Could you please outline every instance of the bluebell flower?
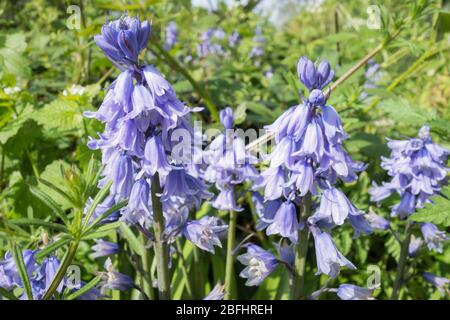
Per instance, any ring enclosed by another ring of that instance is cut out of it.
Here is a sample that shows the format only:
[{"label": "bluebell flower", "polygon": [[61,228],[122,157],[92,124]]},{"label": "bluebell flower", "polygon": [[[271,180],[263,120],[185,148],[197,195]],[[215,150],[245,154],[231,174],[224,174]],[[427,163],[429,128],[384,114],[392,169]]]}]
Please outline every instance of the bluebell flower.
[{"label": "bluebell flower", "polygon": [[255,34],[253,39],[254,45],[251,50],[250,55],[251,58],[255,58],[260,57],[264,55],[265,43],[265,39],[262,35],[261,27],[257,27],[255,31]]},{"label": "bluebell flower", "polygon": [[201,43],[197,47],[197,53],[199,57],[205,57],[209,55],[213,55],[222,56],[226,54],[222,46],[219,42],[223,39],[225,35],[223,31],[224,30],[211,28],[204,32],[200,34],[200,39]]},{"label": "bluebell flower", "polygon": [[445,166],[445,161],[449,153],[447,149],[443,148],[438,145],[433,143],[430,133],[429,127],[425,125],[421,127],[416,138],[412,138],[407,140],[388,140],[388,146],[391,150],[391,154],[390,158],[382,157],[381,167],[392,177],[389,182],[385,182],[380,186],[374,183],[369,190],[372,201],[378,202],[388,197],[394,193],[399,194],[400,199],[399,203],[393,206],[391,212],[391,216],[397,216],[403,219],[415,212],[417,208],[421,208],[426,203],[430,203],[429,197],[440,192],[442,186],[447,184],[446,176],[449,169]]},{"label": "bluebell flower", "polygon": [[369,212],[367,216],[367,220],[368,220],[370,224],[373,229],[384,230],[388,230],[390,227],[390,222],[379,215],[376,214],[372,212]]},{"label": "bluebell flower", "polygon": [[237,31],[233,31],[229,37],[228,38],[228,43],[230,47],[234,48],[238,46],[241,41],[241,37],[239,33]]},{"label": "bluebell flower", "polygon": [[422,223],[420,227],[425,242],[427,246],[430,251],[434,249],[435,250],[441,254],[443,250],[442,245],[443,242],[449,240],[444,231],[440,231],[434,224],[430,223]]},{"label": "bluebell flower", "polygon": [[335,188],[330,188],[324,190],[321,197],[320,206],[317,211],[313,216],[315,221],[326,219],[331,221],[337,225],[342,225],[348,216],[357,216],[361,215],[361,211],[356,208],[341,191]]},{"label": "bluebell flower", "polygon": [[320,231],[320,229],[315,226],[310,226],[310,229],[314,237],[315,250],[316,254],[317,265],[318,271],[315,275],[326,274],[332,278],[334,278],[340,273],[340,268],[345,266],[352,270],[357,268],[339,252],[334,243],[331,237],[328,233]]},{"label": "bluebell flower", "polygon": [[445,294],[445,292],[448,292],[448,286],[450,283],[450,279],[444,278],[445,277],[440,277],[431,273],[427,272],[425,272],[424,271],[423,276],[426,280],[437,288],[443,294]]},{"label": "bluebell flower", "polygon": [[223,300],[225,296],[226,293],[224,291],[224,287],[220,282],[218,283],[217,283],[208,295],[203,298],[203,300]]},{"label": "bluebell flower", "polygon": [[[42,263],[38,271],[37,277],[33,280],[36,282],[42,282],[42,288],[44,292],[47,291],[53,281],[60,264],[59,260],[55,255],[50,255],[42,261]],[[56,292],[61,293],[64,286],[64,279],[58,286]],[[39,284],[35,283],[35,288],[40,286]],[[36,296],[33,294],[34,298]]]},{"label": "bluebell flower", "polygon": [[112,255],[119,253],[119,247],[117,243],[113,243],[111,242],[105,241],[102,239],[94,239],[95,243],[96,243],[92,248],[94,252],[94,254],[92,254],[92,257],[95,258],[107,256]]},{"label": "bluebell flower", "polygon": [[266,230],[266,234],[269,235],[278,234],[283,237],[289,238],[292,242],[296,243],[298,238],[298,233],[299,225],[297,217],[297,213],[295,205],[291,201],[286,201],[281,204],[275,214],[272,220]]},{"label": "bluebell flower", "polygon": [[368,235],[372,233],[373,229],[370,223],[366,218],[367,217],[363,214],[359,214],[355,215],[349,215],[349,220],[355,232],[354,234],[354,238],[357,238],[360,234],[364,234]]},{"label": "bluebell flower", "polygon": [[412,257],[416,256],[419,251],[421,246],[422,246],[423,242],[421,238],[417,238],[412,235],[411,238],[408,248],[408,254],[411,258]]},{"label": "bluebell flower", "polygon": [[122,67],[132,64],[137,64],[138,53],[144,48],[146,47],[151,30],[150,24],[146,21],[141,23],[138,18],[136,18],[125,16],[118,20],[113,21],[103,26],[101,34],[94,37],[96,43],[104,52],[109,59],[116,65]]},{"label": "bluebell flower", "polygon": [[298,76],[301,81],[309,90],[318,89],[322,89],[328,85],[332,80],[334,76],[334,73],[327,61],[323,61],[318,65],[314,64],[311,60],[304,56],[299,59],[297,66],[297,70]]},{"label": "bluebell flower", "polygon": [[338,288],[337,292],[337,296],[342,300],[375,300],[372,296],[373,292],[373,290],[349,284],[341,284]]},{"label": "bluebell flower", "polygon": [[138,224],[142,226],[152,221],[152,207],[150,195],[150,187],[148,182],[143,178],[142,178],[134,182],[129,198],[127,207],[123,211],[121,219],[131,224]]},{"label": "bluebell flower", "polygon": [[[100,217],[116,203],[116,202],[113,195],[108,195],[101,203],[97,205],[91,218],[89,222],[89,224],[93,222],[95,220]],[[102,220],[100,223],[107,223],[114,222],[118,220],[120,216],[120,212],[119,211],[115,211],[110,215]],[[90,197],[86,203],[85,208],[83,213],[86,214],[90,207],[92,206],[93,201],[92,197],[91,199]]]},{"label": "bluebell flower", "polygon": [[214,246],[222,247],[221,242],[219,237],[223,232],[227,230],[228,226],[226,225],[220,224],[220,220],[218,218],[205,216],[198,220],[193,220],[188,222],[185,227],[184,232],[185,237],[199,248],[214,254]]},{"label": "bluebell flower", "polygon": [[244,209],[242,208],[236,204],[235,199],[235,195],[234,188],[232,187],[227,187],[229,188],[224,188],[220,190],[219,194],[212,203],[213,207],[219,210],[226,211],[241,211]]},{"label": "bluebell flower", "polygon": [[173,48],[176,43],[177,43],[178,33],[178,29],[177,25],[175,21],[171,21],[166,27],[165,32],[165,42],[163,48],[167,51]]},{"label": "bluebell flower", "polygon": [[[9,251],[5,255],[5,259],[2,261],[0,261],[0,267],[2,267],[5,277],[3,281],[7,283],[11,283],[15,286],[22,286],[22,282],[16,265],[14,259]],[[34,257],[37,251],[27,249],[23,251],[23,259],[26,271],[30,277],[38,270],[39,266],[36,261]]]},{"label": "bluebell flower", "polygon": [[126,154],[120,154],[115,162],[111,164],[111,175],[112,183],[111,187],[110,192],[116,195],[120,199],[127,199],[130,195],[134,180],[134,173],[132,161],[131,157]]},{"label": "bluebell flower", "polygon": [[247,248],[247,253],[241,255],[237,258],[242,264],[246,266],[241,272],[239,276],[243,278],[247,278],[246,285],[249,286],[257,286],[261,284],[264,280],[270,273],[274,271],[278,264],[277,260],[274,255],[258,246],[254,244],[250,244],[246,246]]},{"label": "bluebell flower", "polygon": [[128,290],[134,288],[134,283],[131,277],[116,271],[115,270],[109,257],[105,262],[104,267],[106,270],[106,272],[101,273],[103,281],[99,284],[102,289],[118,290]]}]

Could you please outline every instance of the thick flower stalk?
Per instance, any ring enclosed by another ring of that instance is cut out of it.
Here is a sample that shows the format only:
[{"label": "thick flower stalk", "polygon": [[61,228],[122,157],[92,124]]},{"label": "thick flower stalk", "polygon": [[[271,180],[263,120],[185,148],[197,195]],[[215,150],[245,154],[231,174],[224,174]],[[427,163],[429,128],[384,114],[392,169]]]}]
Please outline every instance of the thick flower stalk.
[{"label": "thick flower stalk", "polygon": [[253,187],[263,189],[266,206],[258,227],[261,229],[265,228],[268,235],[279,235],[290,240],[296,246],[295,272],[291,284],[291,298],[296,299],[304,296],[303,287],[305,262],[308,243],[308,228],[312,231],[315,244],[318,269],[318,274],[324,273],[331,277],[336,277],[342,266],[355,268],[336,248],[329,233],[320,229],[342,225],[347,221],[354,227],[356,234],[363,233],[368,234],[373,230],[362,212],[354,206],[344,193],[335,187],[339,180],[347,183],[357,179],[357,172],[364,170],[365,166],[361,163],[353,161],[342,146],[346,136],[339,115],[333,107],[327,104],[328,95],[324,95],[322,91],[332,80],[334,74],[328,62],[324,61],[317,65],[303,56],[297,64],[298,77],[309,91],[309,96],[304,98],[302,103],[287,110],[271,125],[266,129],[274,133],[276,146],[269,156],[269,167],[263,172]]},{"label": "thick flower stalk", "polygon": [[[404,280],[404,275],[408,255],[414,258],[422,244],[422,240],[413,236],[414,227],[418,226],[407,218],[418,209],[423,207],[427,203],[433,203],[429,198],[433,195],[438,194],[443,186],[447,184],[446,176],[449,170],[445,165],[446,160],[450,151],[434,143],[430,134],[430,128],[426,125],[420,128],[417,138],[413,138],[406,140],[388,140],[388,146],[391,150],[390,158],[382,157],[382,167],[392,179],[379,185],[374,182],[369,191],[372,201],[379,202],[397,193],[401,200],[395,205],[391,207],[391,216],[403,219],[408,219],[397,269],[397,274],[391,298],[396,300]],[[442,253],[442,243],[448,239],[444,231],[440,231],[433,223],[421,223],[420,228],[425,243],[429,250],[435,250]]]},{"label": "thick flower stalk", "polygon": [[99,135],[99,139],[90,139],[88,146],[92,149],[101,149],[104,168],[99,187],[111,180],[109,203],[128,200],[128,204],[120,212],[120,219],[134,225],[154,242],[160,298],[165,299],[170,298],[169,259],[169,243],[178,235],[186,235],[188,239],[205,250],[211,251],[212,245],[220,245],[216,235],[224,227],[217,227],[217,221],[212,220],[193,222],[188,221],[189,210],[211,196],[204,182],[198,178],[197,171],[191,157],[185,156],[194,152],[191,144],[178,145],[180,135],[189,141],[193,141],[193,130],[189,122],[189,118],[191,110],[178,99],[170,83],[151,65],[143,65],[138,63],[139,52],[146,47],[151,28],[147,21],[141,22],[136,18],[125,17],[102,26],[102,34],[95,36],[96,43],[106,55],[122,72],[109,88],[104,101],[97,112],[89,112],[84,115],[105,123],[105,131]]}]

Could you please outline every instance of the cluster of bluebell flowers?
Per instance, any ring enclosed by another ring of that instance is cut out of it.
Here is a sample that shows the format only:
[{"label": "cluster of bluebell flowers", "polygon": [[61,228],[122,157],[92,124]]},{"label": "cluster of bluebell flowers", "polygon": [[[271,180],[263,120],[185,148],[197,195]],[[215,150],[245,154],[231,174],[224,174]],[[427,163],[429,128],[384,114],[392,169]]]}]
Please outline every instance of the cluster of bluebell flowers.
[{"label": "cluster of bluebell flowers", "polygon": [[199,176],[191,157],[187,156],[193,154],[192,146],[181,148],[181,152],[174,152],[178,141],[172,141],[172,133],[181,131],[193,140],[193,130],[189,121],[190,113],[199,109],[190,109],[178,99],[170,83],[151,65],[138,64],[138,54],[146,46],[151,29],[147,21],[141,22],[136,18],[124,17],[103,26],[101,34],[95,37],[96,43],[122,72],[109,88],[104,101],[98,111],[84,113],[88,117],[95,118],[105,124],[105,131],[99,135],[99,139],[91,139],[87,145],[92,149],[101,149],[104,168],[100,188],[108,181],[112,181],[110,195],[106,200],[109,205],[127,199],[129,204],[120,211],[120,219],[136,226],[147,235],[153,223],[153,212],[151,192],[152,179],[159,179],[162,190],[160,198],[166,223],[165,234],[166,242],[181,234],[204,250],[212,251],[211,244],[220,245],[217,236],[227,226],[219,225],[218,219],[205,217],[197,221],[189,221],[188,216],[189,209],[199,206],[202,200],[212,197],[208,187]]},{"label": "cluster of bluebell flowers", "polygon": [[[357,172],[364,170],[365,164],[353,161],[342,146],[346,136],[339,115],[333,107],[327,104],[327,96],[322,91],[333,79],[334,73],[326,60],[317,65],[305,57],[301,57],[297,66],[298,76],[309,92],[309,96],[304,98],[301,104],[291,107],[266,129],[275,135],[276,147],[269,156],[270,163],[268,168],[264,170],[254,185],[254,189],[264,189],[265,208],[260,213],[259,229],[266,229],[267,235],[279,235],[284,238],[288,238],[293,243],[297,243],[299,230],[308,227],[314,238],[318,270],[317,274],[323,273],[333,277],[337,276],[341,267],[356,268],[337,249],[328,230],[349,220],[357,235],[361,233],[368,234],[372,232],[372,228],[364,213],[355,207],[342,191],[335,187],[339,180],[350,182],[357,179]],[[311,209],[314,213],[305,221],[299,220],[299,205],[313,195],[319,202],[313,201]]]},{"label": "cluster of bluebell flowers", "polygon": [[[442,187],[447,184],[447,174],[449,169],[445,166],[445,162],[450,152],[446,149],[434,143],[430,134],[430,128],[426,125],[420,128],[417,138],[413,138],[406,140],[388,140],[388,146],[391,150],[391,158],[382,157],[381,165],[392,179],[388,182],[383,182],[382,185],[378,185],[374,182],[369,191],[372,201],[379,202],[396,193],[400,196],[400,201],[391,208],[391,216],[406,219],[419,208],[422,208],[427,203],[433,203],[430,199],[431,196],[439,193]],[[442,253],[442,242],[449,239],[444,232],[439,230],[434,224],[428,222],[420,224],[420,229],[425,243],[429,250],[435,250]],[[420,238],[416,238],[410,244],[409,255],[413,256],[420,246],[422,242]]]}]

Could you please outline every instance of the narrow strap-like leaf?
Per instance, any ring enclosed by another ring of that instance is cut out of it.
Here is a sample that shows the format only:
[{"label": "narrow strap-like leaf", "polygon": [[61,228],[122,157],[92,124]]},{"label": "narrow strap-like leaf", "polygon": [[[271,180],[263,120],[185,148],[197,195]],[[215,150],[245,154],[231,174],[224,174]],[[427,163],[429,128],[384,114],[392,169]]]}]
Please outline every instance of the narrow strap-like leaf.
[{"label": "narrow strap-like leaf", "polygon": [[129,201],[125,200],[114,205],[103,213],[102,215],[98,217],[89,225],[87,227],[84,232],[86,234],[92,230],[102,221],[106,218],[108,217],[115,212],[126,206],[128,202]]},{"label": "narrow strap-like leaf", "polygon": [[48,195],[39,189],[33,186],[30,186],[30,190],[33,195],[39,199],[51,209],[55,212],[56,215],[61,218],[66,226],[70,224],[63,209]]},{"label": "narrow strap-like leaf", "polygon": [[9,223],[14,225],[25,226],[40,226],[57,230],[64,232],[68,232],[68,228],[63,225],[50,222],[32,218],[17,218],[19,219],[10,220]]},{"label": "narrow strap-like leaf", "polygon": [[86,214],[84,224],[87,225],[93,214],[98,205],[105,199],[109,192],[109,190],[112,184],[112,181],[108,181],[99,192],[98,192],[93,201],[92,204]]},{"label": "narrow strap-like leaf", "polygon": [[51,253],[70,242],[72,238],[70,236],[66,236],[66,237],[60,239],[50,244],[43,249],[36,253],[35,257],[36,259],[40,259],[45,257],[49,255]]},{"label": "narrow strap-like leaf", "polygon": [[72,204],[75,204],[75,199],[63,190],[57,186],[50,182],[42,178],[38,178],[38,181],[43,184],[55,191],[67,200]]},{"label": "narrow strap-like leaf", "polygon": [[11,244],[12,248],[12,252],[15,263],[21,280],[26,294],[29,300],[33,300],[33,298],[31,286],[29,278],[24,261],[23,260],[23,256],[22,251],[19,246],[14,243]]},{"label": "narrow strap-like leaf", "polygon": [[0,296],[7,298],[9,300],[18,300],[18,298],[12,293],[1,287],[0,288]]},{"label": "narrow strap-like leaf", "polygon": [[67,300],[73,300],[77,298],[86,293],[93,288],[98,284],[99,284],[102,279],[101,276],[97,276],[94,278],[89,282],[78,290],[66,297]]}]

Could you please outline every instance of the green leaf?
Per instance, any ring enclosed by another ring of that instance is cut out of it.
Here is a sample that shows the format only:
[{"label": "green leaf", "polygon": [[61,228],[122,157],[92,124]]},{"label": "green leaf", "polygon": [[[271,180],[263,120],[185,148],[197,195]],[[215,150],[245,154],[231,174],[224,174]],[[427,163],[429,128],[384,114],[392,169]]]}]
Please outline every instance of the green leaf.
[{"label": "green leaf", "polygon": [[448,186],[440,190],[444,196],[440,195],[436,195],[430,198],[434,203],[426,204],[423,209],[419,209],[418,212],[412,215],[412,220],[419,222],[429,222],[447,227],[450,226],[450,186]]},{"label": "green leaf", "polygon": [[50,222],[39,219],[25,218],[17,218],[19,219],[14,219],[9,221],[10,224],[13,224],[21,226],[41,226],[47,228],[58,230],[64,232],[68,232],[68,229],[63,225]]},{"label": "green leaf", "polygon": [[24,33],[19,32],[19,33],[8,34],[6,38],[5,45],[8,48],[15,51],[18,55],[24,52],[27,46],[26,39],[26,37]]},{"label": "green leaf", "polygon": [[69,221],[64,211],[50,196],[34,186],[30,186],[30,190],[33,195],[40,200],[51,209],[52,209],[55,214],[62,219],[66,226],[69,225]]},{"label": "green leaf", "polygon": [[33,107],[31,105],[27,105],[18,116],[14,119],[10,121],[4,126],[0,129],[0,144],[5,144],[11,137],[15,136],[21,127],[22,127],[23,123],[30,119],[31,116],[33,111]]},{"label": "green leaf", "polygon": [[102,279],[101,276],[97,276],[94,278],[88,283],[82,287],[78,290],[73,293],[65,298],[68,300],[73,300],[77,298],[86,293],[93,288],[98,284],[99,284]]},{"label": "green leaf", "polygon": [[35,111],[34,116],[35,121],[43,126],[45,130],[54,130],[58,132],[74,130],[82,128],[82,123],[83,119],[82,112],[79,105],[75,102],[70,100],[62,99],[58,99],[46,105],[41,109]]},{"label": "green leaf", "polygon": [[31,70],[29,66],[29,60],[22,55],[17,53],[14,49],[9,48],[5,47],[5,48],[0,49],[0,57],[2,57],[5,71],[14,75],[19,76],[23,78],[28,78],[31,74]]},{"label": "green leaf", "polygon": [[97,194],[92,202],[92,203],[89,209],[86,214],[85,219],[85,225],[87,225],[91,219],[92,215],[93,215],[95,210],[100,203],[105,199],[109,192],[109,190],[112,184],[112,181],[108,181]]},{"label": "green leaf", "polygon": [[41,259],[47,256],[51,253],[55,251],[65,245],[69,243],[72,239],[70,236],[66,236],[50,244],[43,249],[36,253],[35,258],[37,259]]},{"label": "green leaf", "polygon": [[73,197],[71,196],[66,192],[51,182],[46,180],[42,178],[38,178],[38,181],[56,192],[63,197],[72,204],[75,204],[75,201]]},{"label": "green leaf", "polygon": [[22,251],[19,246],[14,243],[12,245],[12,252],[15,263],[22,283],[24,287],[24,289],[28,298],[28,300],[33,300],[33,298],[31,286],[29,278],[24,261],[23,260],[23,255]]},{"label": "green leaf", "polygon": [[129,244],[131,248],[134,252],[140,256],[144,255],[143,254],[143,250],[147,249],[143,248],[141,243],[129,226],[125,224],[120,224],[120,229],[123,235]]},{"label": "green leaf", "polygon": [[18,300],[18,298],[12,293],[1,287],[0,288],[0,297],[4,297],[8,299],[9,300]]},{"label": "green leaf", "polygon": [[381,106],[388,114],[391,119],[397,122],[411,125],[420,126],[435,118],[434,113],[428,110],[424,110],[417,106],[412,107],[406,99],[390,99],[380,103]]}]

